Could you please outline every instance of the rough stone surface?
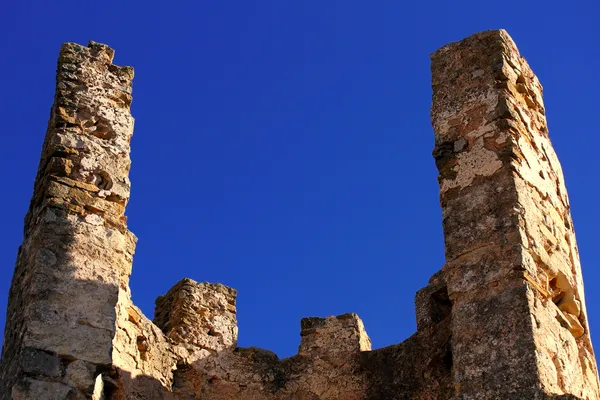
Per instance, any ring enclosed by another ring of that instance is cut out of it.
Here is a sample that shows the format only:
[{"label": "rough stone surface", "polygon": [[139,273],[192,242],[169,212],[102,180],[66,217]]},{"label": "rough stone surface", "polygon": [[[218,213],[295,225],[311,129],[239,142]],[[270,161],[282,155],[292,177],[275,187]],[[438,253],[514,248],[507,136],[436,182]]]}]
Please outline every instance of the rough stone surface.
[{"label": "rough stone surface", "polygon": [[273,352],[254,348],[231,348],[220,351],[213,355],[200,358],[175,373],[174,391],[178,399],[208,399],[212,400],[239,399],[297,399],[301,400],[318,399],[362,399],[367,388],[367,382],[361,370],[360,352],[370,350],[370,342],[360,319],[354,314],[347,314],[336,317],[318,318],[305,318],[302,322],[302,338],[298,355],[280,361]]},{"label": "rough stone surface", "polygon": [[453,373],[458,397],[467,399],[506,398],[519,395],[523,398],[539,398],[544,395],[575,395],[585,399],[599,399],[598,376],[587,323],[581,270],[562,170],[549,140],[541,85],[507,33],[501,30],[484,32],[442,48],[432,55],[433,91],[432,119],[435,132],[434,156],[438,167],[447,263],[442,270],[452,308]]},{"label": "rough stone surface", "polygon": [[156,301],[154,321],[147,319],[131,301],[129,282],[136,238],[127,228],[124,214],[129,195],[129,144],[134,125],[130,113],[132,68],[112,65],[113,49],[91,41],[88,47],[67,43],[60,49],[56,94],[11,288],[0,371],[0,400],[16,399],[171,400],[368,400],[573,399],[600,400],[597,365],[591,344],[579,259],[562,171],[548,137],[541,86],[505,30],[483,32],[443,47],[432,55],[434,156],[438,167],[447,263],[415,297],[417,332],[401,344],[374,350],[360,318],[356,314],[302,319],[298,354],[283,360],[265,349],[237,347],[236,290],[220,285],[184,279]]},{"label": "rough stone surface", "polygon": [[156,301],[155,317],[154,322],[178,347],[181,352],[188,352],[188,361],[202,354],[213,354],[219,351],[235,347],[237,343],[238,330],[236,316],[236,291],[221,284],[198,283],[186,278],[174,286],[166,295],[159,297]]}]

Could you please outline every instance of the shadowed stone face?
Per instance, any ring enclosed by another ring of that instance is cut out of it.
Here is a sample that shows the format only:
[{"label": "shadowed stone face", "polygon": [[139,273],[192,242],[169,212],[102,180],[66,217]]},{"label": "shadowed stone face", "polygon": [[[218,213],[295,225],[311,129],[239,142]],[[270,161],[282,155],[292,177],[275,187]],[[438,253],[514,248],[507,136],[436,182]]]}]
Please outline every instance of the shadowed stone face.
[{"label": "shadowed stone face", "polygon": [[124,213],[129,196],[129,144],[134,125],[130,113],[132,68],[112,65],[113,49],[91,41],[87,48],[69,42],[60,49],[56,94],[10,293],[0,373],[0,400],[50,399],[159,400],[355,400],[600,399],[597,367],[590,339],[579,259],[562,171],[548,137],[541,86],[505,30],[483,32],[443,47],[432,55],[434,157],[438,168],[447,263],[415,297],[417,332],[403,343],[375,350],[357,314],[302,319],[298,355],[281,360],[269,350],[237,347],[236,290],[220,285],[184,279],[156,301],[155,320],[150,322],[132,302],[128,285],[136,239],[127,228]]}]

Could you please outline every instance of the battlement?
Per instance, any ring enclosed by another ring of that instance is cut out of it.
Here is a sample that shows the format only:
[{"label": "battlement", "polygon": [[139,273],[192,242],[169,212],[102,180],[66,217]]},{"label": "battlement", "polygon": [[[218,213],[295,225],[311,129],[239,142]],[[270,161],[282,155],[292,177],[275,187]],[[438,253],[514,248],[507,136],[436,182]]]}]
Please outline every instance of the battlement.
[{"label": "battlement", "polygon": [[268,350],[238,347],[236,290],[222,285],[184,279],[157,300],[153,322],[131,302],[129,279],[137,239],[128,229],[124,209],[129,199],[130,142],[134,123],[130,113],[133,68],[113,66],[114,50],[93,41],[86,47],[67,42],[60,50],[55,97],[9,297],[5,338],[0,366],[0,399],[181,399],[224,400],[540,399],[600,399],[598,372],[588,326],[582,275],[562,170],[548,137],[541,85],[505,30],[483,32],[443,47],[431,55],[433,98],[431,115],[435,136],[434,157],[438,170],[445,242],[446,263],[415,296],[417,332],[402,343],[375,350],[358,315],[302,318],[298,354],[282,360]]},{"label": "battlement", "polygon": [[[198,352],[205,356],[213,355],[221,351],[230,350],[237,348],[238,330],[236,316],[236,299],[237,291],[221,284],[199,283],[189,278],[185,278],[168,291],[164,296],[160,296],[156,301],[155,315],[153,323],[175,344],[192,353]],[[341,353],[348,354],[371,350],[371,344],[362,322],[356,314],[346,314],[324,318],[316,317],[308,317],[301,320],[300,344],[298,354],[307,357],[319,357],[329,354]]]},{"label": "battlement", "polygon": [[344,314],[339,316],[323,318],[303,318],[301,322],[301,342],[298,355],[318,355],[339,353],[350,354],[371,350],[371,342],[366,332],[361,319],[355,314]]},{"label": "battlement", "polygon": [[235,302],[237,294],[236,290],[220,284],[198,283],[187,277],[174,286],[166,295],[159,297],[156,301],[156,305],[154,322],[165,334],[170,339],[179,344],[187,344],[214,352],[235,347],[237,343],[238,333]]}]

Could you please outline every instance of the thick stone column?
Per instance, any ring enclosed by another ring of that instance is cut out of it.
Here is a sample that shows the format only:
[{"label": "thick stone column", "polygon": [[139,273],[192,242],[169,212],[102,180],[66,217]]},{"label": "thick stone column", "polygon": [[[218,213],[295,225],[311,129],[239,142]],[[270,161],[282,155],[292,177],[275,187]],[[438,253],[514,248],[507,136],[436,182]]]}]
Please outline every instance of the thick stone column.
[{"label": "thick stone column", "polygon": [[1,368],[0,399],[39,399],[88,398],[100,395],[103,373],[112,374],[113,342],[116,331],[116,308],[120,293],[127,290],[136,238],[126,227],[125,206],[129,198],[130,141],[133,131],[133,120],[130,110],[133,68],[112,65],[114,51],[105,45],[90,42],[88,48],[68,42],[62,46],[58,63],[56,94],[46,135],[30,208],[25,220],[24,240],[19,252],[10,293]]},{"label": "thick stone column", "polygon": [[459,399],[534,399],[567,394],[586,399],[600,399],[596,362],[592,350],[586,316],[582,277],[562,171],[549,140],[540,84],[506,32],[502,30],[481,33],[443,47],[432,55],[433,95],[432,120],[435,132],[434,156],[438,167],[447,263],[443,271],[451,304],[453,367],[456,395]]}]

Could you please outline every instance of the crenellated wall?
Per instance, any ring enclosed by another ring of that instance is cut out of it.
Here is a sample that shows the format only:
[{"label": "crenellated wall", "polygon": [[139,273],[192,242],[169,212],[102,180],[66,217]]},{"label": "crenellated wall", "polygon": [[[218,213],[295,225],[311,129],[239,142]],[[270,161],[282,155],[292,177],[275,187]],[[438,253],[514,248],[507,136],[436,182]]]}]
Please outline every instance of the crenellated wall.
[{"label": "crenellated wall", "polygon": [[87,48],[67,42],[60,50],[56,94],[10,293],[5,338],[0,366],[0,399],[189,400],[384,400],[571,399],[600,400],[597,365],[591,344],[579,259],[561,167],[549,141],[541,86],[505,30],[482,32],[432,53],[434,156],[438,168],[447,264],[415,296],[417,333],[400,344],[374,350],[360,318],[354,314],[301,320],[299,354],[282,360],[269,350],[237,347],[236,290],[220,285],[184,279],[157,300],[153,322],[132,303],[129,282],[136,238],[128,231],[124,214],[129,195],[129,144],[134,124],[130,113],[132,68],[112,65],[113,49],[91,41]]}]

